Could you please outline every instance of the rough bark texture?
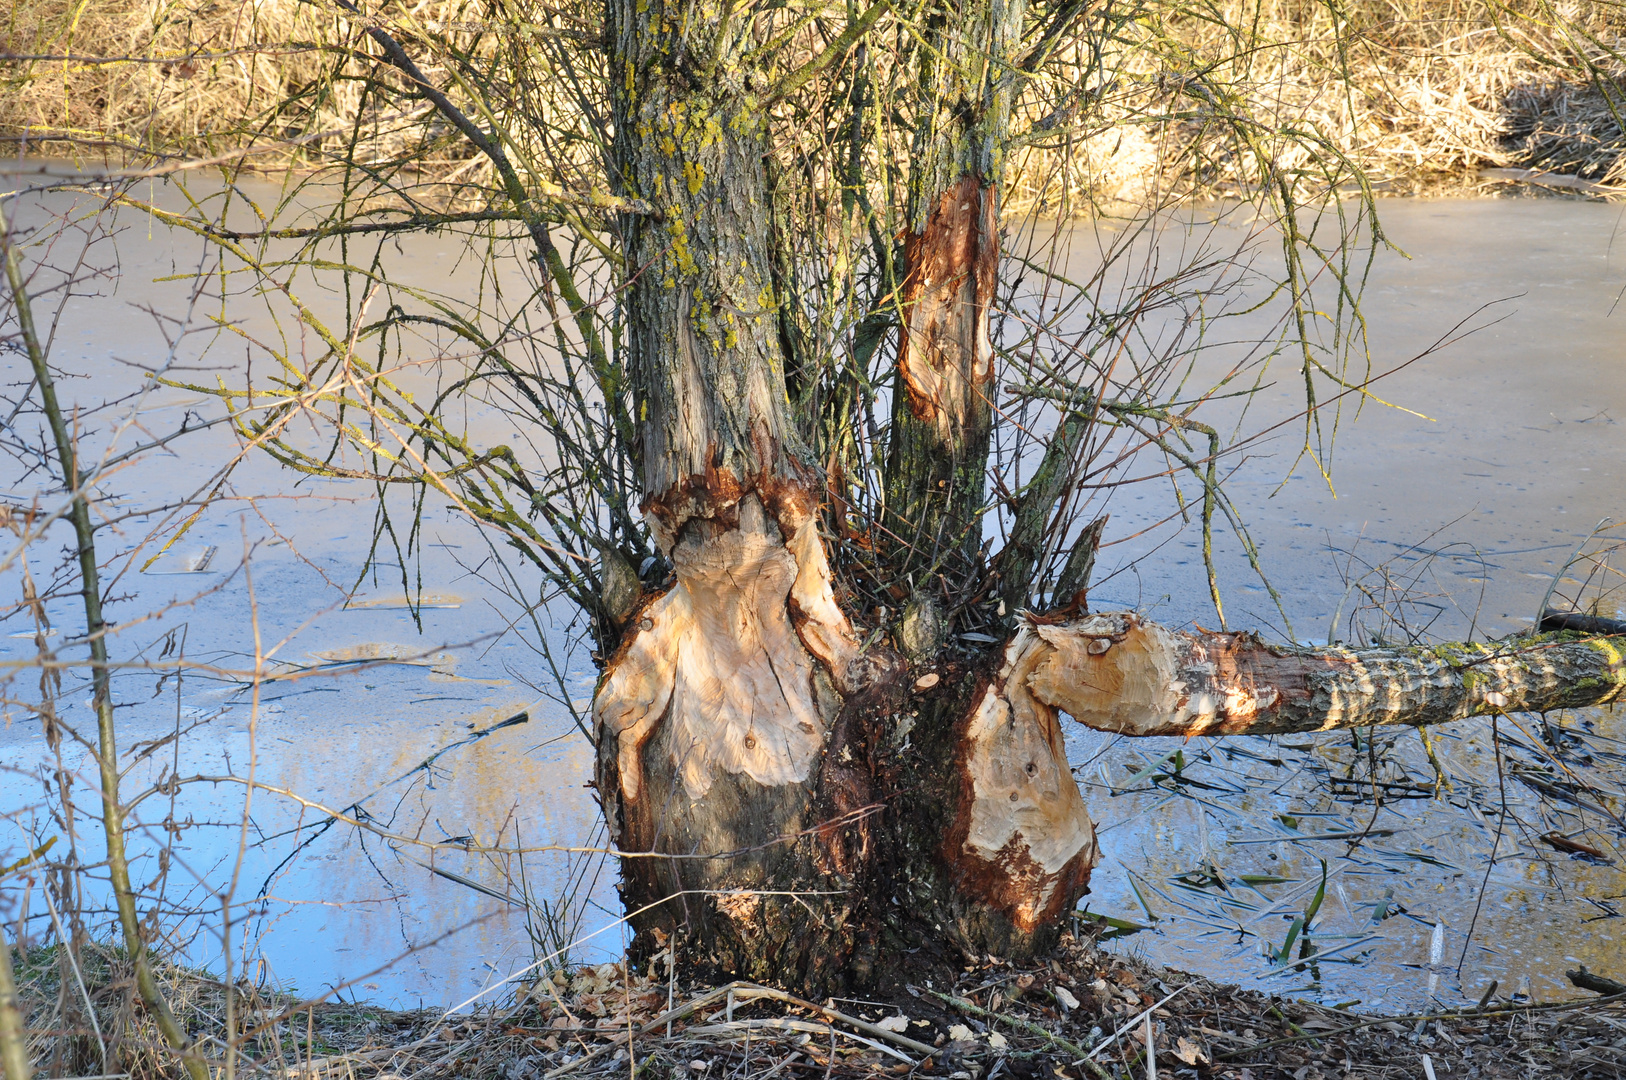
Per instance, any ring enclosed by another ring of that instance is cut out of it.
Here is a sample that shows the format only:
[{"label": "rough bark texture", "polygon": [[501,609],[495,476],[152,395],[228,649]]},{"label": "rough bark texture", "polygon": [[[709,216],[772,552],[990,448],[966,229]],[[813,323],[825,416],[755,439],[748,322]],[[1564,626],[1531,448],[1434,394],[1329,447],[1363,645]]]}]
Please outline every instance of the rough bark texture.
[{"label": "rough bark texture", "polygon": [[[789,897],[759,897],[754,891],[829,891],[825,861],[809,840],[786,842],[812,826],[819,762],[843,699],[875,676],[852,671],[857,650],[847,618],[834,603],[804,451],[787,406],[769,253],[763,118],[750,95],[730,80],[697,78],[695,69],[709,53],[722,64],[730,47],[726,15],[635,0],[614,0],[607,6],[615,41],[617,150],[622,183],[660,213],[623,223],[622,247],[636,275],[626,293],[627,345],[639,419],[646,519],[675,571],[675,583],[633,612],[594,702],[599,744],[598,789],[619,848],[671,856],[625,860],[623,894],[638,930],[685,928],[718,963],[763,979],[778,956],[805,968],[819,959],[797,945],[799,919],[785,917]],[[844,932],[841,904],[815,899],[835,935]]]},{"label": "rough bark texture", "polygon": [[963,0],[930,12],[926,34],[930,47],[920,51],[919,98],[923,111],[916,128],[911,165],[909,220],[914,233],[923,232],[941,197],[969,173],[990,184],[999,180],[1009,140],[1008,127],[1016,89],[1019,83],[1018,56],[1026,10],[1025,0]]},{"label": "rough bark texture", "polygon": [[[1245,635],[1175,633],[1123,613],[1052,622],[1026,616],[1001,656],[961,666],[923,652],[914,669],[853,625],[837,601],[818,524],[820,488],[788,405],[771,267],[763,121],[748,72],[724,75],[753,37],[730,22],[731,7],[668,9],[662,0],[608,0],[621,192],[657,209],[624,222],[626,345],[645,487],[642,508],[675,574],[664,588],[640,599],[626,588],[624,630],[596,693],[597,787],[622,862],[624,899],[645,948],[663,933],[686,936],[682,956],[740,976],[821,994],[908,978],[912,965],[985,952],[1025,956],[1048,947],[1086,887],[1097,850],[1093,828],[1065,756],[1059,716],[1135,735],[1289,731],[1373,723],[1431,723],[1500,708],[1548,708],[1613,700],[1626,683],[1620,640],[1550,639],[1436,650],[1276,649]],[[933,547],[975,533],[987,441],[988,318],[997,260],[997,200],[985,112],[950,113],[960,133],[923,157],[922,175],[942,179],[911,243],[893,478]],[[996,5],[961,13],[985,35],[944,46],[980,98],[948,97],[947,107],[997,104],[1003,77],[991,72],[1021,9]],[[1013,580],[1031,581],[1037,526],[1012,553]]]},{"label": "rough bark texture", "polygon": [[[943,669],[929,695],[916,695],[900,659],[883,644],[864,652],[835,595],[818,525],[818,490],[787,402],[771,270],[763,118],[745,77],[718,77],[751,37],[729,29],[728,9],[673,8],[648,0],[610,0],[618,163],[625,195],[645,200],[659,212],[623,222],[621,242],[632,279],[624,293],[630,373],[640,430],[645,515],[674,572],[673,581],[630,611],[593,703],[598,745],[597,788],[623,861],[623,898],[646,945],[655,931],[686,935],[684,956],[739,975],[823,992],[896,976],[912,949],[1029,952],[1047,946],[1087,879],[1094,839],[1063,756],[1054,713],[1013,699],[999,712],[1008,673]],[[980,200],[958,235],[974,247],[991,234],[992,213]],[[941,309],[963,334],[964,313],[951,296]],[[1007,791],[1006,761],[1016,761],[1025,787]],[[992,289],[993,254],[984,253],[979,288]]]},{"label": "rough bark texture", "polygon": [[[1435,650],[1280,649],[1239,634],[1180,634],[1122,613],[1057,621],[1025,616],[1001,656],[960,666],[918,649],[915,668],[852,623],[837,601],[819,525],[821,487],[787,401],[772,267],[763,121],[749,72],[731,68],[752,39],[746,19],[730,30],[731,6],[668,8],[662,0],[609,0],[618,166],[624,192],[658,211],[624,221],[626,352],[640,438],[645,515],[675,574],[662,590],[615,606],[624,630],[595,696],[598,791],[623,862],[623,897],[645,947],[664,934],[684,934],[683,957],[736,975],[822,994],[908,978],[911,966],[985,951],[1020,957],[1047,948],[1086,887],[1097,850],[1093,827],[1065,757],[1059,716],[1133,735],[1293,731],[1381,723],[1433,723],[1498,709],[1540,709],[1613,701],[1626,685],[1622,638],[1580,641],[1569,635]],[[932,192],[910,240],[890,508],[937,567],[945,543],[976,559],[992,371],[987,329],[998,258],[996,172],[1008,83],[997,67],[1020,25],[1020,6],[988,4],[959,13],[960,34],[940,25],[942,77],[959,85],[924,129],[941,134],[921,156],[922,189]],[[1032,506],[1007,562],[1014,588],[1025,594],[1041,549],[1042,506]],[[1062,577],[1086,581],[1089,550]],[[923,641],[942,628],[922,615]]]},{"label": "rough bark texture", "polygon": [[1061,710],[1089,727],[1135,736],[1291,733],[1386,724],[1429,725],[1494,713],[1578,708],[1612,702],[1626,692],[1626,637],[1588,637],[1571,633],[1545,634],[1480,644],[1362,649],[1268,645],[1248,633],[1178,633],[1125,612],[1094,615],[1056,624],[1029,617],[1007,649],[1007,666],[1022,672],[1023,691],[1046,708]]},{"label": "rough bark texture", "polygon": [[902,323],[888,467],[888,529],[906,542],[899,564],[900,572],[929,565],[963,569],[947,556],[958,549],[974,567],[982,541],[981,514],[990,441],[994,368],[988,316],[995,297],[999,256],[999,184],[1015,82],[1012,58],[1019,42],[1025,8],[1023,0],[974,0],[933,16],[927,33],[932,47],[921,51],[920,100],[929,104],[917,127],[910,182],[909,231],[905,244],[905,272],[899,296]]},{"label": "rough bark texture", "polygon": [[907,272],[902,290],[903,331],[898,350],[898,385],[890,447],[893,483],[887,506],[896,523],[890,531],[910,542],[913,564],[936,565],[948,549],[960,548],[972,562],[981,543],[980,520],[992,419],[990,396],[994,369],[987,314],[996,288],[999,253],[997,188],[968,173],[942,194],[922,230],[908,237],[905,250]]}]

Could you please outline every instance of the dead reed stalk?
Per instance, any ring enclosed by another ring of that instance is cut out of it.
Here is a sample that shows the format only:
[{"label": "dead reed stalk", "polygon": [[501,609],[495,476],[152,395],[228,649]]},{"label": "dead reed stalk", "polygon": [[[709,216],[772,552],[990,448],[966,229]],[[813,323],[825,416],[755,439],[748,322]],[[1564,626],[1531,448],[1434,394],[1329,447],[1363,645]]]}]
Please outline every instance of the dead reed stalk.
[{"label": "dead reed stalk", "polygon": [[0,931],[0,1059],[6,1080],[29,1080],[31,1074],[26,1043],[26,1033],[20,1013],[18,992],[11,957],[11,944],[4,933]]}]

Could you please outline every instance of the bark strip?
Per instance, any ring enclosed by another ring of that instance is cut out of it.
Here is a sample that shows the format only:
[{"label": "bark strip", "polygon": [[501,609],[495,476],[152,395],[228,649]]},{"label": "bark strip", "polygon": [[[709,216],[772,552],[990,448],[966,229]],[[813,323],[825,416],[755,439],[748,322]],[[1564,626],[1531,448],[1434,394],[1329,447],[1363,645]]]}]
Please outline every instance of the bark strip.
[{"label": "bark strip", "polygon": [[1061,710],[1088,727],[1135,736],[1293,733],[1377,725],[1429,725],[1502,712],[1537,712],[1610,703],[1626,694],[1626,638],[1553,633],[1482,643],[1456,643],[1432,647],[1350,648],[1273,645],[1247,633],[1183,633],[1120,611],[1051,624],[1030,616],[1007,650],[1025,674],[1025,690],[1044,705]]},{"label": "bark strip", "polygon": [[979,392],[991,375],[991,354],[986,319],[996,282],[999,251],[997,189],[968,173],[941,196],[923,231],[909,237],[906,246],[907,278],[904,287],[905,332],[897,363],[912,416],[932,426],[939,442],[945,447],[987,423],[988,407]]},{"label": "bark strip", "polygon": [[916,556],[933,563],[944,549],[962,547],[973,556],[981,542],[980,520],[992,424],[989,396],[994,370],[987,318],[996,287],[999,252],[997,187],[968,172],[941,194],[923,229],[906,240],[907,275],[902,290],[903,332],[896,361],[901,393],[895,407],[890,469],[889,513],[896,519],[891,531],[911,541]]}]

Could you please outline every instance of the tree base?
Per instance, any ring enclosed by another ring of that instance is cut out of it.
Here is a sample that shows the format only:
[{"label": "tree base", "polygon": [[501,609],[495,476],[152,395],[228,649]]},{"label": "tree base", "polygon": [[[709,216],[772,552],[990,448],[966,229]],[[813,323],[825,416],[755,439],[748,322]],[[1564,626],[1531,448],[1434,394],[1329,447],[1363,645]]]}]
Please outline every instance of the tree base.
[{"label": "tree base", "polygon": [[726,524],[695,520],[672,550],[677,583],[633,614],[628,636],[609,664],[595,704],[600,746],[598,784],[622,859],[623,898],[646,948],[676,934],[686,958],[718,973],[823,994],[907,980],[945,956],[1031,956],[1053,945],[1065,916],[1085,890],[1096,852],[1093,830],[1066,761],[1056,710],[1027,691],[1029,653],[1013,648],[995,669],[949,666],[912,672],[885,645],[863,653],[829,594],[827,567],[805,521],[771,519],[753,495]]}]

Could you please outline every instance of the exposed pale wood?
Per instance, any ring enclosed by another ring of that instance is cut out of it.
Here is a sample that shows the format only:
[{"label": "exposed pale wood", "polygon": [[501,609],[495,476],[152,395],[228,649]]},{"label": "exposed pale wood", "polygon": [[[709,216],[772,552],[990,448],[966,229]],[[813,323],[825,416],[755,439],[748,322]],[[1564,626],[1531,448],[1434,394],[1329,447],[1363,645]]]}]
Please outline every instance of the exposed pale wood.
[{"label": "exposed pale wood", "polygon": [[[1027,7],[1025,0],[966,0],[954,7],[927,10],[921,31],[929,46],[919,51],[921,101],[930,103],[917,117],[909,179],[908,220],[899,304],[902,332],[897,354],[898,382],[886,473],[888,533],[904,540],[893,562],[900,575],[919,566],[949,567],[949,575],[976,565],[982,540],[981,517],[992,426],[993,360],[988,317],[995,300],[999,254],[999,189],[1014,91],[1020,79],[1015,63]],[[942,556],[957,549],[964,557],[945,561]]]},{"label": "exposed pale wood", "polygon": [[952,837],[958,846],[954,862],[963,889],[1003,911],[1020,931],[1031,933],[1062,916],[1083,893],[1097,856],[1094,828],[1070,770],[1055,706],[1036,697],[1030,688],[1035,668],[1048,654],[1029,645],[1025,628],[1006,650],[1004,664],[977,701],[962,742],[968,787]]},{"label": "exposed pale wood", "polygon": [[905,333],[899,348],[897,365],[912,415],[932,428],[939,445],[953,450],[968,432],[986,424],[989,411],[984,389],[992,374],[992,351],[988,331],[988,312],[996,282],[999,245],[997,189],[969,173],[943,193],[922,231],[910,237],[905,249],[909,273],[904,286]]},{"label": "exposed pale wood", "polygon": [[942,549],[961,547],[969,558],[981,544],[980,518],[992,424],[993,356],[987,324],[997,282],[999,250],[997,186],[969,172],[940,194],[922,229],[908,236],[905,246],[906,275],[901,292],[903,331],[898,348],[897,368],[901,393],[896,396],[888,466],[891,531],[912,545],[902,563],[934,562]]},{"label": "exposed pale wood", "polygon": [[1503,711],[1542,711],[1607,703],[1626,693],[1626,639],[1553,634],[1433,647],[1342,648],[1271,645],[1249,634],[1177,632],[1124,612],[1094,615],[1054,625],[1030,619],[1009,648],[1023,660],[1027,688],[1035,699],[1093,728],[1137,736],[1289,733],[1385,724],[1428,725]]},{"label": "exposed pale wood", "polygon": [[[689,800],[703,798],[719,772],[743,775],[766,787],[805,782],[840,701],[832,686],[819,695],[814,660],[798,636],[790,614],[793,589],[813,593],[812,639],[838,659],[851,647],[841,633],[846,621],[818,623],[816,617],[840,617],[814,565],[804,572],[754,494],[740,504],[737,529],[711,526],[690,529],[671,553],[678,584],[647,606],[596,697],[594,710],[601,732],[617,740],[621,790],[629,801],[640,799],[643,748],[659,722],[670,728],[668,754]],[[807,563],[822,564],[822,550],[803,536],[801,546]]]}]

